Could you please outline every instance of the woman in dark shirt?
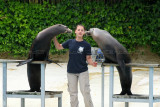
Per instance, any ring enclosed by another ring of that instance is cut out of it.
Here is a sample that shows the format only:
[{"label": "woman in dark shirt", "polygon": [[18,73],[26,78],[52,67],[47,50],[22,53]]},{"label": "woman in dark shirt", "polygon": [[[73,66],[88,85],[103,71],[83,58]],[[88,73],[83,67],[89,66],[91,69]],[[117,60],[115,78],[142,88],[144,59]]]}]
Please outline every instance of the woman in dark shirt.
[{"label": "woman in dark shirt", "polygon": [[[69,49],[69,59],[67,67],[68,88],[68,90],[70,95],[70,99],[71,107],[79,107],[78,94],[78,82],[79,80],[80,89],[84,99],[85,107],[93,107],[93,105],[90,93],[89,75],[88,70],[88,65],[89,64],[95,67],[97,66],[97,62],[93,62],[91,56],[91,48],[90,44],[83,40],[83,36],[85,33],[85,29],[83,25],[77,25],[75,32],[76,36],[76,38],[74,39],[70,39],[63,43],[64,44],[59,44],[59,43],[56,38],[56,37],[52,40],[54,40],[55,47],[59,50],[66,48]],[[89,63],[87,65],[86,60]]]}]

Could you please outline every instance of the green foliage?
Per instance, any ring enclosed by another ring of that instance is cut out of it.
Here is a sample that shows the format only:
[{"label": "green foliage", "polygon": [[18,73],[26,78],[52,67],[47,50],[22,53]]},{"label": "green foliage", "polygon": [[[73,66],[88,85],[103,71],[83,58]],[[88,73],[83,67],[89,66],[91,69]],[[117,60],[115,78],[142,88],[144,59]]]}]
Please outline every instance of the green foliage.
[{"label": "green foliage", "polygon": [[[107,31],[128,49],[128,51],[134,51],[137,46],[147,46],[145,45],[151,46],[153,52],[160,54],[159,45],[160,47],[160,10],[159,5],[160,7],[160,2],[158,1],[152,4],[148,4],[141,2],[138,0],[134,0],[134,2],[131,0],[127,0],[117,4],[110,5],[106,5],[102,2],[85,2],[78,1],[73,3],[72,1],[66,0],[66,2],[63,2],[56,5],[51,5],[46,2],[42,5],[38,4],[31,4],[16,2],[9,2],[6,5],[3,0],[0,0],[0,52],[8,52],[13,54],[11,55],[27,56],[28,53],[33,40],[40,31],[46,28],[55,24],[63,24],[67,26],[74,31],[76,24],[83,24],[87,29],[95,27],[106,30]],[[75,38],[75,34],[62,34],[57,37],[59,42],[62,43],[67,40]],[[58,53],[60,54],[65,52],[66,50],[61,51],[57,51],[52,42],[50,52],[53,54]],[[85,37],[85,40],[89,42],[93,46],[98,46],[91,37]]]}]

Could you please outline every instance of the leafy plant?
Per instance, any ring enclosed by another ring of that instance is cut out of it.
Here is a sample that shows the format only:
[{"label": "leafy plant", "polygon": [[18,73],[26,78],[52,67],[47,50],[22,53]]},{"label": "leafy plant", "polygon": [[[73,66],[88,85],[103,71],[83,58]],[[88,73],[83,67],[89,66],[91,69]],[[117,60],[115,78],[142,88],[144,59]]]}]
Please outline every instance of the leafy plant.
[{"label": "leafy plant", "polygon": [[[160,2],[158,1],[152,4],[141,2],[143,1],[135,0],[134,2],[131,0],[125,1],[125,0],[120,3],[111,5],[109,4],[105,4],[102,2],[90,2],[72,1],[66,0],[66,2],[62,2],[56,5],[51,5],[44,1],[43,5],[37,4],[32,4],[16,2],[11,2],[6,3],[2,0],[0,0],[0,52],[4,52],[13,53],[10,55],[19,56],[27,56],[28,53],[33,40],[40,31],[46,28],[55,24],[63,24],[74,30],[77,24],[83,24],[87,29],[95,27],[106,30],[111,33],[111,35],[115,38],[121,43],[131,52],[135,50],[139,46],[150,46],[153,52],[160,54],[159,45],[160,47],[160,10],[159,5],[160,7]],[[56,37],[61,44],[66,40],[75,38],[75,34],[62,34]],[[66,50],[60,51],[56,50],[52,42],[50,53],[53,54],[57,53],[58,54],[62,54],[66,52]],[[94,40],[90,37],[85,37],[85,40],[91,44],[91,46],[97,46]]]}]

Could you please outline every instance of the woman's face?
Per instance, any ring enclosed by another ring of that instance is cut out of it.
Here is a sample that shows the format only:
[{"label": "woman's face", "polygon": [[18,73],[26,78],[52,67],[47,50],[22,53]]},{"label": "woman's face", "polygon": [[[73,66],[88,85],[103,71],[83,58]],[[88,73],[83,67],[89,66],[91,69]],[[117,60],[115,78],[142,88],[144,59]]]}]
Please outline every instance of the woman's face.
[{"label": "woman's face", "polygon": [[85,33],[84,27],[82,26],[77,26],[77,29],[75,31],[76,36],[81,37],[79,38],[83,38],[83,36]]}]

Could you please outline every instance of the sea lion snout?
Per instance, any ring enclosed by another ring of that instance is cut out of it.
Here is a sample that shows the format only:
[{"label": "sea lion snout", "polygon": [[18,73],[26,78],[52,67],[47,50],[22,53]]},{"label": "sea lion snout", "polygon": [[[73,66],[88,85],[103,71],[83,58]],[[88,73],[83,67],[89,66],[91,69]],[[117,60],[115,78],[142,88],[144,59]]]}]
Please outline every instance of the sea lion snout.
[{"label": "sea lion snout", "polygon": [[[60,29],[63,29],[64,33],[72,33],[72,30],[70,29],[66,26],[62,24],[57,24],[57,27],[58,25]],[[64,32],[64,30],[65,30],[65,31]]]},{"label": "sea lion snout", "polygon": [[93,33],[95,29],[96,28],[91,28],[89,29],[90,33]]},{"label": "sea lion snout", "polygon": [[91,32],[89,31],[85,31],[85,33],[87,36],[91,36]]},{"label": "sea lion snout", "polygon": [[67,28],[65,32],[66,33],[72,33],[72,30],[68,28]]},{"label": "sea lion snout", "polygon": [[93,34],[94,28],[90,28],[89,31],[86,31],[85,34],[89,36],[91,36]]}]

